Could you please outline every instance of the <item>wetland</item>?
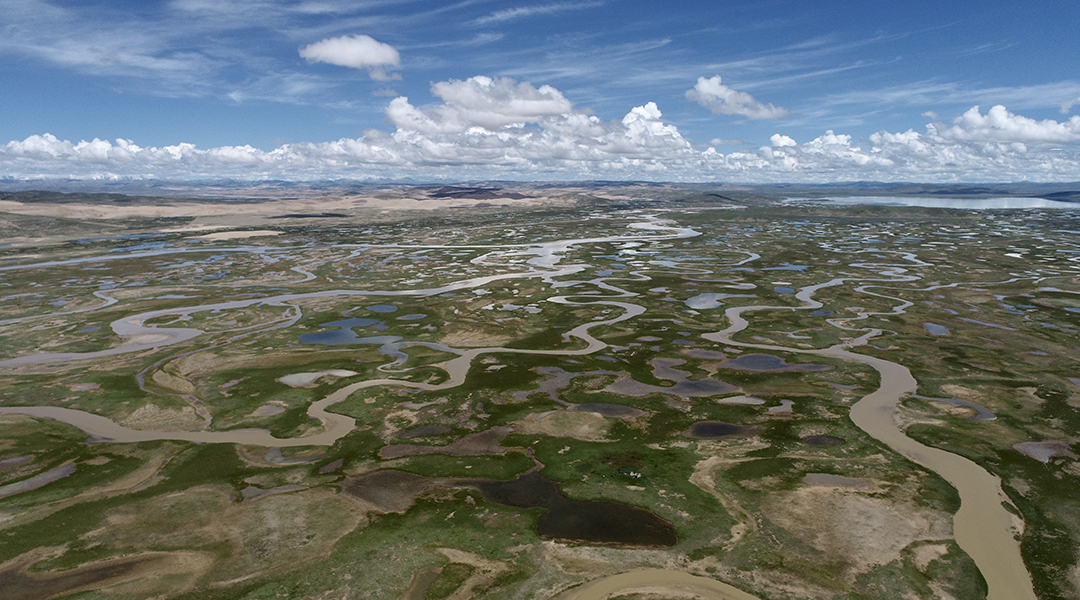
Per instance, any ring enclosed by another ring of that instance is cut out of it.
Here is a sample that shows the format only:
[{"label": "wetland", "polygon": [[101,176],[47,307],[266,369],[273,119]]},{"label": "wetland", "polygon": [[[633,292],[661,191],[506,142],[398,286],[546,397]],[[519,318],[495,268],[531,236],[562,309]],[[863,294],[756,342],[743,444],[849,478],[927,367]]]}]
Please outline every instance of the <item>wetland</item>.
[{"label": "wetland", "polygon": [[682,590],[703,598],[940,598],[1005,600],[1080,598],[1075,575],[1080,554],[1079,377],[1080,219],[1075,211],[997,202],[975,210],[870,204],[780,202],[746,192],[734,209],[683,191],[655,191],[657,199],[615,190],[546,209],[345,215],[319,220],[285,217],[209,238],[170,220],[106,223],[125,235],[28,236],[0,249],[0,554],[0,577],[26,597],[214,598],[317,597],[594,598]]}]

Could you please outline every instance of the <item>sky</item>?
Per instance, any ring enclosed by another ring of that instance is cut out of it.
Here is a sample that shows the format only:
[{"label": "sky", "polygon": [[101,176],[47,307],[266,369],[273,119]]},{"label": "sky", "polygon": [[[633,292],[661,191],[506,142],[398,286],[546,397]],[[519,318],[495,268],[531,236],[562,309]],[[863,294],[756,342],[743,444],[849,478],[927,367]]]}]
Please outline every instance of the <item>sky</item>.
[{"label": "sky", "polygon": [[1080,180],[1080,2],[1049,0],[1032,7],[1015,1],[687,1],[676,3],[613,0],[432,2],[399,0],[0,0],[0,179],[73,178],[431,181],[528,180],[617,180],[827,183],[850,181],[976,182]]}]

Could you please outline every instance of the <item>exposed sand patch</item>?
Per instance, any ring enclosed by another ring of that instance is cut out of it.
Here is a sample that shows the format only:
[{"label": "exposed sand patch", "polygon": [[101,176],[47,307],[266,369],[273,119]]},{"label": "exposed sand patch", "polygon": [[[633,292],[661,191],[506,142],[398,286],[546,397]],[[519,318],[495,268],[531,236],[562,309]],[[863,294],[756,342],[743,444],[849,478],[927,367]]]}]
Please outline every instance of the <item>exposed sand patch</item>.
[{"label": "exposed sand patch", "polygon": [[950,404],[946,402],[936,401],[931,400],[927,402],[937,409],[950,415],[968,419],[972,418],[978,414],[976,410],[967,406]]},{"label": "exposed sand patch", "polygon": [[478,330],[458,329],[452,329],[451,331],[447,331],[439,342],[445,345],[457,348],[473,348],[500,347],[511,342],[515,339],[513,336],[495,334]]},{"label": "exposed sand patch", "polygon": [[83,536],[87,543],[99,542],[115,548],[182,547],[202,547],[215,543],[229,555],[215,565],[213,578],[219,581],[251,577],[270,572],[278,573],[300,567],[326,555],[339,538],[359,525],[361,515],[347,499],[326,489],[313,489],[265,497],[258,502],[236,503],[231,499],[232,489],[228,486],[202,486],[119,507],[110,511],[101,528]]},{"label": "exposed sand patch", "polygon": [[220,232],[197,236],[198,239],[213,241],[235,239],[243,239],[257,237],[263,237],[280,235],[284,232],[273,230],[256,230],[254,231],[238,231]]},{"label": "exposed sand patch", "polygon": [[263,405],[257,408],[252,412],[252,416],[273,416],[286,412],[286,407],[280,403],[268,403],[270,404]]},{"label": "exposed sand patch", "polygon": [[766,517],[816,549],[845,561],[849,566],[849,577],[864,572],[877,565],[883,565],[899,558],[901,550],[917,540],[939,540],[953,537],[950,515],[922,508],[900,499],[872,497],[848,488],[815,485],[800,488],[790,493],[781,495],[761,507]]},{"label": "exposed sand patch", "polygon": [[70,390],[74,392],[83,391],[91,391],[95,390],[100,389],[101,385],[94,383],[79,383],[77,384],[72,384],[68,386]]},{"label": "exposed sand patch", "polygon": [[124,345],[135,344],[153,344],[173,339],[173,336],[168,334],[155,334],[143,334],[127,335],[123,337]]},{"label": "exposed sand patch", "polygon": [[944,556],[948,553],[948,547],[943,544],[926,544],[915,547],[913,551],[913,562],[921,571],[925,571],[932,562]]},{"label": "exposed sand patch", "polygon": [[608,441],[606,437],[610,424],[608,420],[596,412],[574,412],[558,411],[547,415],[542,418],[536,418],[540,415],[532,414],[514,424],[520,433],[545,435],[553,437],[563,437],[592,442]]},{"label": "exposed sand patch", "polygon": [[167,389],[183,394],[195,395],[196,391],[194,385],[185,379],[173,375],[161,370],[156,370],[151,378],[153,382]]},{"label": "exposed sand patch", "polygon": [[147,403],[137,409],[119,424],[130,428],[149,431],[192,430],[200,429],[206,422],[198,416],[193,408],[189,406],[165,409],[153,404]]},{"label": "exposed sand patch", "polygon": [[748,405],[760,405],[766,402],[764,399],[746,395],[739,395],[735,396],[715,399],[717,403],[725,404]]},{"label": "exposed sand patch", "polygon": [[291,374],[278,378],[277,381],[291,387],[303,387],[311,385],[321,378],[325,377],[340,378],[351,377],[359,374],[352,371],[340,369],[331,369],[318,372],[307,372]]}]

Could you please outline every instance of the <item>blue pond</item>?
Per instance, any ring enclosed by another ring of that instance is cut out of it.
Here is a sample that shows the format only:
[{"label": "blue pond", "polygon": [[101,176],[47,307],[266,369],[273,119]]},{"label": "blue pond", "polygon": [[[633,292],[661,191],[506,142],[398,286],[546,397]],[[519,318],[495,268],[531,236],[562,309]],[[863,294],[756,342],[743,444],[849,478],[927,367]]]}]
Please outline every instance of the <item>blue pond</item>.
[{"label": "blue pond", "polygon": [[934,335],[948,335],[949,331],[947,327],[940,325],[932,323],[923,323],[924,328],[929,334]]},{"label": "blue pond", "polygon": [[378,351],[381,355],[392,357],[394,361],[379,368],[395,367],[404,364],[409,358],[407,354],[401,351],[403,347],[416,345],[450,353],[457,353],[454,349],[442,344],[430,342],[403,341],[403,337],[390,335],[363,337],[357,336],[352,327],[365,327],[374,324],[374,329],[383,330],[388,328],[385,324],[375,319],[352,318],[323,324],[327,327],[339,327],[334,330],[316,333],[299,335],[301,343],[308,344],[339,345],[379,345]]},{"label": "blue pond", "polygon": [[713,293],[702,293],[690,298],[684,302],[689,308],[700,310],[717,308],[725,304],[720,300],[728,298],[753,298],[753,295],[741,294]]},{"label": "blue pond", "polygon": [[806,270],[808,267],[808,265],[794,265],[787,263],[782,263],[782,265],[777,267],[765,268],[761,270],[766,271],[797,271],[801,272]]},{"label": "blue pond", "polygon": [[408,314],[410,315],[405,315],[395,318],[398,320],[417,320],[425,318],[428,315],[422,314]]},{"label": "blue pond", "polygon": [[776,286],[778,287],[774,287],[774,291],[781,294],[790,294],[795,293],[795,289],[788,287],[780,286]]},{"label": "blue pond", "polygon": [[966,407],[974,410],[976,414],[968,418],[968,420],[977,421],[988,421],[996,419],[996,414],[989,410],[977,404],[961,400],[949,398],[941,398],[931,397],[913,394],[914,398],[925,400],[942,402],[956,406]]},{"label": "blue pond", "polygon": [[373,312],[382,313],[388,313],[395,312],[398,310],[397,306],[391,305],[373,305],[365,308]]},{"label": "blue pond", "polygon": [[374,325],[376,329],[388,329],[380,320],[368,318],[351,318],[326,323],[321,326],[336,328],[329,331],[303,334],[299,336],[300,343],[307,344],[339,345],[360,343],[360,339],[351,328],[358,327],[366,327]]}]

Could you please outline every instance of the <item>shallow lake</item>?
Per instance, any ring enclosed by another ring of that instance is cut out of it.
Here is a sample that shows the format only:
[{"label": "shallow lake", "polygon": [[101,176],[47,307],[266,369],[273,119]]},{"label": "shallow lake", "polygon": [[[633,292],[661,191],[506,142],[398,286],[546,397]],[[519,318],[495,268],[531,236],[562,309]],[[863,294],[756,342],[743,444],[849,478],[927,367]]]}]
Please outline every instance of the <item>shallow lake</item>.
[{"label": "shallow lake", "polygon": [[398,310],[397,306],[391,305],[374,305],[365,307],[370,311],[380,313],[388,313],[395,312]]},{"label": "shallow lake", "polygon": [[748,371],[797,371],[808,372],[833,370],[832,366],[828,365],[811,363],[802,363],[788,364],[783,358],[772,355],[755,353],[742,355],[719,364],[718,367]]},{"label": "shallow lake", "polygon": [[685,433],[686,436],[696,439],[714,439],[728,437],[743,437],[751,435],[756,431],[756,427],[718,421],[702,421],[693,424]]},{"label": "shallow lake", "polygon": [[[329,331],[303,334],[299,336],[300,343],[307,344],[338,345],[359,343],[359,337],[351,328],[358,327],[378,326],[382,323],[378,319],[366,318],[352,318],[325,323],[320,326],[337,328]],[[385,325],[382,329],[386,329]]]},{"label": "shallow lake", "polygon": [[689,308],[697,310],[717,308],[725,304],[720,300],[730,298],[755,298],[755,295],[717,293],[701,293],[684,301]]},{"label": "shallow lake", "polygon": [[578,501],[567,498],[560,491],[557,484],[536,472],[532,472],[510,481],[477,480],[471,483],[479,489],[486,501],[522,508],[547,508],[548,512],[540,516],[537,525],[537,534],[544,539],[573,541],[589,544],[629,547],[652,547],[671,548],[678,541],[673,525],[649,510],[631,505],[605,501]]},{"label": "shallow lake", "polygon": [[947,327],[941,325],[930,323],[923,323],[924,328],[929,334],[934,335],[948,335],[949,331]]},{"label": "shallow lake", "polygon": [[808,202],[850,205],[864,204],[873,205],[926,207],[931,208],[972,209],[1012,209],[1045,208],[1080,209],[1080,203],[1063,202],[1037,198],[988,198],[970,199],[927,197],[862,196],[861,196],[816,199],[800,198],[788,198],[784,202]]}]

